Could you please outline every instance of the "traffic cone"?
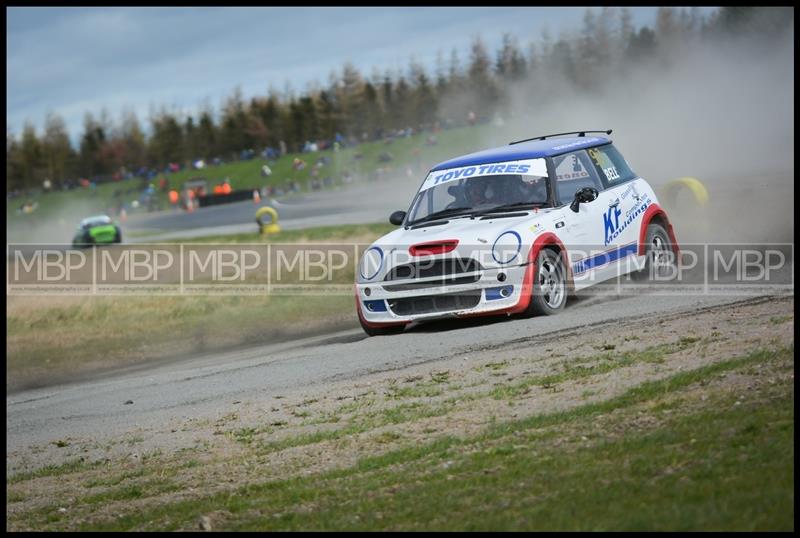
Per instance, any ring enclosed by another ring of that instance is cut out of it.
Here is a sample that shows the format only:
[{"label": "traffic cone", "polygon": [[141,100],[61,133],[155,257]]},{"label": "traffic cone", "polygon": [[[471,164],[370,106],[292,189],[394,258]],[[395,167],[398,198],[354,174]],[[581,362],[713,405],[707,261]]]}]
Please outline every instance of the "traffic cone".
[{"label": "traffic cone", "polygon": [[124,208],[123,207],[120,211],[119,216],[119,220],[122,222],[126,222],[127,218],[127,214]]},{"label": "traffic cone", "polygon": [[254,204],[258,204],[261,202],[261,198],[257,188],[253,192],[253,200]]}]

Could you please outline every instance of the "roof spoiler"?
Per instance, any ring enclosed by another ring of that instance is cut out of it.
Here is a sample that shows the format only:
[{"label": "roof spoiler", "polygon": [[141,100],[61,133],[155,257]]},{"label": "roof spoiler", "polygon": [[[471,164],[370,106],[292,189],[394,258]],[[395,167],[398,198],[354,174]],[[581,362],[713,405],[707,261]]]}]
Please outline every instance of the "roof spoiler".
[{"label": "roof spoiler", "polygon": [[609,130],[601,131],[597,130],[591,131],[587,130],[585,131],[581,131],[567,132],[534,137],[526,139],[510,142],[509,145],[511,145],[534,140],[544,140],[547,138],[565,135],[576,134],[580,137],[584,137],[586,133],[603,133],[609,135],[613,132],[610,128]]}]

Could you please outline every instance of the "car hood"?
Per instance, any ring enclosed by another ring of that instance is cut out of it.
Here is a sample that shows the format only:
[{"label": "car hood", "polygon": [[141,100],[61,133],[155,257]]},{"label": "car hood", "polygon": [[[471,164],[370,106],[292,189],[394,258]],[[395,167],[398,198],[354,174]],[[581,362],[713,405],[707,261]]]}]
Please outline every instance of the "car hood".
[{"label": "car hood", "polygon": [[457,240],[458,244],[452,251],[437,256],[475,257],[479,255],[482,265],[488,266],[496,265],[492,260],[491,251],[498,237],[508,232],[515,232],[520,239],[522,256],[518,257],[515,262],[524,263],[527,250],[537,235],[554,228],[553,223],[559,212],[551,208],[534,211],[525,210],[505,215],[517,214],[520,216],[490,217],[465,217],[453,218],[445,225],[427,226],[411,229],[400,228],[380,238],[368,248],[379,248],[386,261],[382,265],[381,271],[372,280],[384,275],[394,266],[431,257],[429,256],[412,256],[409,250],[412,246],[431,243],[435,244]]}]

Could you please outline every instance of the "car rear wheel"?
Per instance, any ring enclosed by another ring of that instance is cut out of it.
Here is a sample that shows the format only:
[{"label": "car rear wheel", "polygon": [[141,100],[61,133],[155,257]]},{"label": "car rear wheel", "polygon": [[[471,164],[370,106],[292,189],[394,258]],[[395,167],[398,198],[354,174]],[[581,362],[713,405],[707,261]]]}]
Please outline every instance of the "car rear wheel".
[{"label": "car rear wheel", "polygon": [[562,256],[553,249],[545,248],[540,251],[537,258],[532,289],[532,294],[526,314],[531,315],[555,315],[565,308],[568,293],[565,268]]},{"label": "car rear wheel", "polygon": [[636,273],[636,280],[643,281],[666,281],[673,280],[676,275],[676,261],[672,244],[666,231],[660,224],[652,223],[647,226],[645,245],[645,264],[644,268]]}]

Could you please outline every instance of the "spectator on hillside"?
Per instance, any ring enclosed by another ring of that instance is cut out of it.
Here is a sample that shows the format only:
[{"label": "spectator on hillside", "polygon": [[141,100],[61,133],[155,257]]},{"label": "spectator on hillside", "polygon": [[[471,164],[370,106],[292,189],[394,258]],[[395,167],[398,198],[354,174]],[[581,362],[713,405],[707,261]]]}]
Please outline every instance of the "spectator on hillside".
[{"label": "spectator on hillside", "polygon": [[264,164],[261,169],[261,177],[268,177],[272,175],[272,171],[270,167],[266,164]]}]

